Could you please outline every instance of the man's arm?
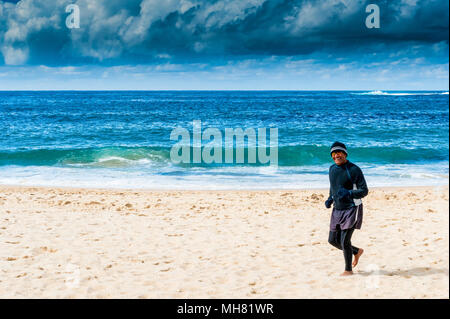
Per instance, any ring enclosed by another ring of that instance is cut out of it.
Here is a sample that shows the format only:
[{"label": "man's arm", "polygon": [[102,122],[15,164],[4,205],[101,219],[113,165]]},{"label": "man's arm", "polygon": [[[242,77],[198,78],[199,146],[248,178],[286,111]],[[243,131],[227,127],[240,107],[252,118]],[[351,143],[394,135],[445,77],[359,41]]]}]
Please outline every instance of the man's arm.
[{"label": "man's arm", "polygon": [[356,166],[354,172],[355,170],[355,183],[357,187],[357,189],[355,190],[351,190],[351,196],[356,199],[360,199],[364,197],[368,194],[368,188],[363,174],[360,168]]},{"label": "man's arm", "polygon": [[331,187],[330,190],[329,197],[325,202],[326,209],[327,208],[331,208],[331,206],[333,203],[333,199],[331,193]]},{"label": "man's arm", "polygon": [[327,208],[331,208],[332,203],[333,205],[333,200],[331,190],[331,171],[332,165],[329,170],[329,178],[330,182],[329,195],[328,199],[325,202],[326,209]]},{"label": "man's arm", "polygon": [[333,203],[332,190],[332,170],[334,166],[334,164],[329,167],[329,181],[330,185],[329,190],[329,196],[327,200],[327,201],[331,201],[329,202]]}]

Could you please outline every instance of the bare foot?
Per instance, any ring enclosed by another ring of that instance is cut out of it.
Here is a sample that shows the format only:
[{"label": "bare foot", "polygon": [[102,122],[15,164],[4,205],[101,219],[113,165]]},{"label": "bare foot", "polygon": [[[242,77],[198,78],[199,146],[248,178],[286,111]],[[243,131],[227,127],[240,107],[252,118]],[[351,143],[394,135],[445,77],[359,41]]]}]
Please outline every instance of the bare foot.
[{"label": "bare foot", "polygon": [[354,261],[352,263],[352,267],[355,267],[358,263],[360,257],[363,253],[365,251],[361,248],[359,248],[358,252],[355,256]]},{"label": "bare foot", "polygon": [[340,275],[342,276],[346,276],[353,275],[353,271],[345,271]]}]

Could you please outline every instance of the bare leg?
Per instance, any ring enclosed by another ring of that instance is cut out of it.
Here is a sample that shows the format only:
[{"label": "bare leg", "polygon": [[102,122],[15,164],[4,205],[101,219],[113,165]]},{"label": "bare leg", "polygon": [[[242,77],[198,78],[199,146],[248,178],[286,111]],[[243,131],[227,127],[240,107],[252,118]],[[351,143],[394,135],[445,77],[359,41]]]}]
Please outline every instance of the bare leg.
[{"label": "bare leg", "polygon": [[365,251],[361,248],[359,248],[358,252],[355,256],[354,261],[352,263],[352,267],[355,267],[358,263],[360,257],[363,253]]}]

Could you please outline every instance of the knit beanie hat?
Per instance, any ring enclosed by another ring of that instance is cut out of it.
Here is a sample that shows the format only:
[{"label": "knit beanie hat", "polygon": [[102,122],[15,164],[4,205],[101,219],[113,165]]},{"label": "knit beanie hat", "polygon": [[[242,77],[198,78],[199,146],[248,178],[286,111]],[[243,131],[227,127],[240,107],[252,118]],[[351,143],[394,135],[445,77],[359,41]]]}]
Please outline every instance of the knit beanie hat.
[{"label": "knit beanie hat", "polygon": [[330,154],[335,151],[339,151],[338,150],[342,151],[347,155],[348,155],[347,150],[345,144],[337,141],[333,143],[330,149]]}]

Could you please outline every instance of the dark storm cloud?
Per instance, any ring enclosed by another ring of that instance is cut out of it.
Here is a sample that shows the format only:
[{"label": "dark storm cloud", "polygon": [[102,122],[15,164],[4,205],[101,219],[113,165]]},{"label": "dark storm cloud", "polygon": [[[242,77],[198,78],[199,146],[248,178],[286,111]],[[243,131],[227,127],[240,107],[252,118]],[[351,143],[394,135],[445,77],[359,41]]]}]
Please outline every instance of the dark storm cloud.
[{"label": "dark storm cloud", "polygon": [[[424,51],[416,52],[417,56],[428,54],[444,58],[448,53],[448,0],[419,1],[415,0],[330,0],[326,1],[298,0],[224,0],[209,1],[203,0],[79,0],[74,2],[63,0],[23,0],[16,4],[0,0],[0,49],[5,64],[35,64],[58,65],[89,64],[144,64],[160,63],[166,60],[212,63],[252,56],[300,56],[313,53],[336,53],[347,54],[381,52],[393,54],[414,46],[429,48]],[[79,5],[81,13],[81,28],[69,30],[65,25],[65,8],[70,2]],[[364,10],[369,3],[378,3],[381,13],[381,29],[369,29],[364,25],[367,14]]]}]

